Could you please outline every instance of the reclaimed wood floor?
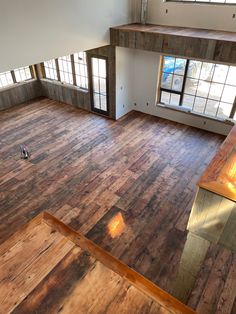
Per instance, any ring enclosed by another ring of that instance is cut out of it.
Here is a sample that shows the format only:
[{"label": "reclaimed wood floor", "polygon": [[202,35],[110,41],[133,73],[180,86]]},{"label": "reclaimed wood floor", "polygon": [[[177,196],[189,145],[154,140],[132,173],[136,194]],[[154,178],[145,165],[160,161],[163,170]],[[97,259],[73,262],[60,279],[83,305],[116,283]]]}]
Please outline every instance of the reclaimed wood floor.
[{"label": "reclaimed wood floor", "polygon": [[122,263],[80,234],[72,230],[49,213],[43,212],[33,219],[0,246],[0,314],[12,313],[17,314],[46,313],[51,314],[55,313],[70,314],[74,313],[85,314],[109,313],[138,314],[160,313],[173,314],[194,314],[195,312]]},{"label": "reclaimed wood floor", "polygon": [[[186,226],[196,190],[196,182],[225,138],[214,134],[133,111],[117,122],[44,98],[0,113],[0,198],[0,242],[4,241],[25,223],[46,209],[68,225],[86,235],[96,243],[167,291],[172,292],[181,256],[187,237]],[[236,313],[235,293],[236,289],[235,276],[236,256],[229,251],[218,246],[211,245],[197,277],[195,286],[189,293],[187,304],[201,313]],[[30,161],[20,160],[19,144],[26,144],[33,154]]]}]

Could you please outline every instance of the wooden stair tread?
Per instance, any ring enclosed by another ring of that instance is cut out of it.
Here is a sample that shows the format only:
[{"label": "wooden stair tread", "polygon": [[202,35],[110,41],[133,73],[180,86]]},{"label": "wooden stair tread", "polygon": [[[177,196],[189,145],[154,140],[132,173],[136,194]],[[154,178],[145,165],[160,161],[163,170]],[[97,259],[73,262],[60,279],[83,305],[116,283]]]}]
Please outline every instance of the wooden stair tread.
[{"label": "wooden stair tread", "polygon": [[75,313],[102,313],[105,309],[107,313],[196,313],[189,308],[107,253],[83,236],[68,227],[48,213],[43,213],[35,218],[4,243],[0,247],[0,313]]}]

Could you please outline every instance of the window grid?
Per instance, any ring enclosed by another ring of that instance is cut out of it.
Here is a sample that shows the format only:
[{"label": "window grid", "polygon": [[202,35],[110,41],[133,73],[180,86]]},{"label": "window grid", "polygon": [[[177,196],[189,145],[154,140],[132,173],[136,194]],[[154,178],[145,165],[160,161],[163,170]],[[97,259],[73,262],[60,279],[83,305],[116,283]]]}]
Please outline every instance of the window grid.
[{"label": "window grid", "polygon": [[71,60],[71,56],[69,55],[67,56],[65,56],[58,58],[58,62],[60,75],[61,82],[73,85],[74,83],[73,78],[72,65]]},{"label": "window grid", "polygon": [[94,109],[104,113],[108,113],[107,98],[108,97],[107,90],[107,66],[106,59],[100,58],[92,57],[91,62],[92,60],[92,73],[93,93],[93,103]]},{"label": "window grid", "polygon": [[88,75],[87,66],[86,53],[84,52],[74,53],[74,64],[76,81],[76,85],[81,88],[84,89],[88,89]]},{"label": "window grid", "polygon": [[42,64],[44,64],[45,76],[45,78],[53,80],[58,80],[57,70],[56,63],[54,59],[46,61]]},{"label": "window grid", "polygon": [[14,83],[11,72],[9,71],[1,73],[0,74],[0,86],[1,88],[4,87],[11,85],[15,84]]},{"label": "window grid", "polygon": [[[233,76],[236,77],[236,67],[192,60],[188,60],[184,63],[183,59],[166,56],[164,59],[162,73],[162,78],[160,90],[160,102],[165,104],[177,106],[182,106],[186,107],[192,111],[198,113],[219,118],[232,118],[233,105],[235,100],[236,90],[236,79],[232,81]],[[185,64],[185,73],[182,82],[179,82],[181,86],[177,90],[173,89],[174,74],[176,71],[176,64],[177,60],[182,60],[182,68]]]},{"label": "window grid", "polygon": [[88,90],[88,72],[87,67],[86,52],[80,52],[72,55],[65,56],[50,60],[43,63],[44,67],[44,74],[45,78],[60,81],[67,84],[74,85],[82,89]]},{"label": "window grid", "polygon": [[22,67],[14,70],[15,78],[17,83],[20,82],[32,79],[32,76],[31,71],[29,66],[25,67]]}]

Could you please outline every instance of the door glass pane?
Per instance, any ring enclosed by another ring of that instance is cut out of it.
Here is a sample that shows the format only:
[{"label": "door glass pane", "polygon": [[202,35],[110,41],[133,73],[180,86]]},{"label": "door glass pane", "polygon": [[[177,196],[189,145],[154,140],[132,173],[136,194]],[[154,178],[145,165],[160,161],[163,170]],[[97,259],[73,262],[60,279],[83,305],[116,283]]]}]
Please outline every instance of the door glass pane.
[{"label": "door glass pane", "polygon": [[93,92],[93,104],[94,108],[100,110],[104,112],[108,112],[108,105],[107,101],[108,97],[107,90],[107,63],[105,59],[92,57],[92,72]]}]

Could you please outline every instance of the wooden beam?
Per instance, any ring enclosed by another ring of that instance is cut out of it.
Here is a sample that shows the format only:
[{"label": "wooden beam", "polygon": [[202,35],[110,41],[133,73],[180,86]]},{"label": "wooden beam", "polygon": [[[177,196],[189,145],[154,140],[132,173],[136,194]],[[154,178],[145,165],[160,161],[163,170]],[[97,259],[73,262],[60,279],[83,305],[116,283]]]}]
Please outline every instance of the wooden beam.
[{"label": "wooden beam", "polygon": [[112,45],[130,48],[133,48],[156,52],[173,56],[178,56],[200,60],[219,62],[235,65],[236,61],[236,32],[229,32],[205,30],[189,28],[164,26],[158,25],[129,24],[127,25],[119,26],[110,28],[110,41]]}]

